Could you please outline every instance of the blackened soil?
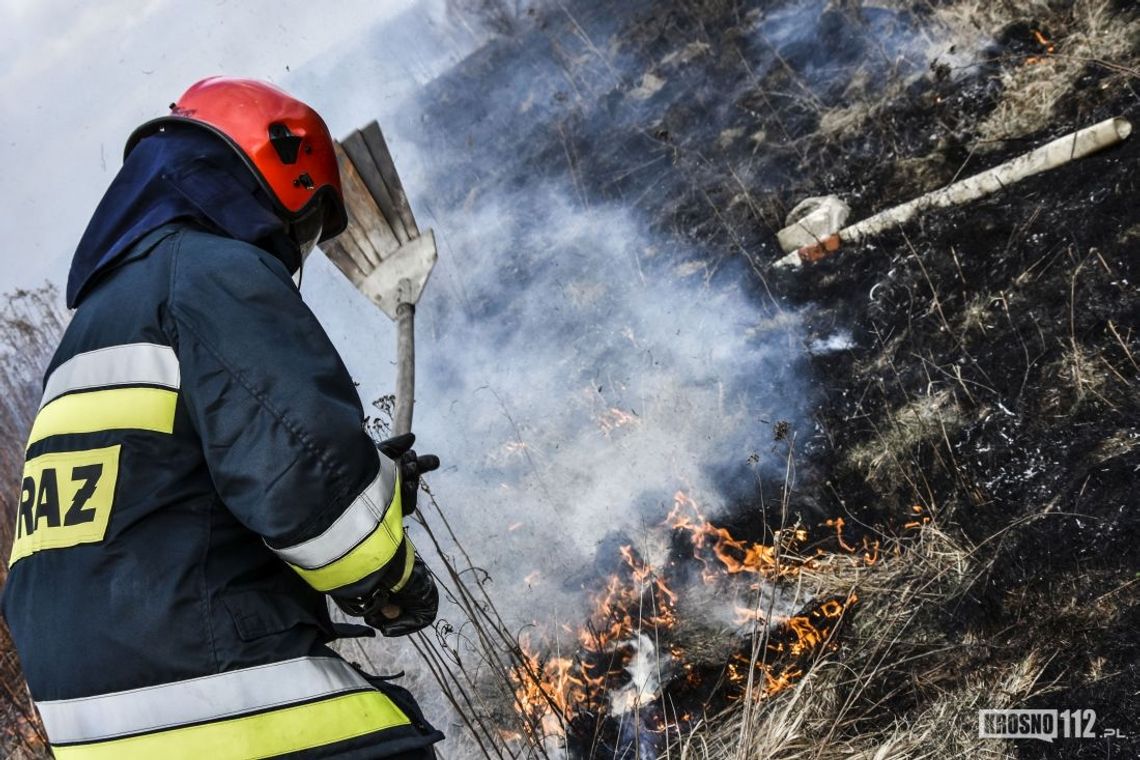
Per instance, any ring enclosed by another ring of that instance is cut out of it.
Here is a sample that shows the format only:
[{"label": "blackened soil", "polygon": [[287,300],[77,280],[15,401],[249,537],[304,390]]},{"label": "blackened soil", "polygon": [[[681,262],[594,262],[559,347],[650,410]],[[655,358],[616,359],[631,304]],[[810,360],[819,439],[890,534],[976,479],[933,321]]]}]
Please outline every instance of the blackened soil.
[{"label": "blackened soil", "polygon": [[[794,273],[768,267],[779,255],[774,234],[799,198],[830,192],[849,200],[855,220],[1105,118],[1122,115],[1140,125],[1139,49],[1123,72],[1089,61],[1055,111],[1049,129],[997,143],[979,143],[979,125],[1003,98],[1001,71],[1043,51],[1032,30],[1064,39],[1063,16],[1014,18],[962,68],[921,60],[903,43],[924,28],[936,3],[916,3],[910,11],[849,8],[859,4],[800,2],[803,13],[790,21],[780,15],[795,3],[704,1],[612,4],[581,0],[535,11],[509,35],[489,45],[426,93],[425,143],[465,143],[479,159],[437,167],[462,181],[433,183],[469,194],[522,187],[537,176],[568,184],[584,203],[616,201],[638,209],[656,231],[677,243],[675,254],[699,259],[706,277],[746,277],[761,313],[809,308],[813,339],[849,333],[853,346],[813,357],[817,430],[794,431],[802,449],[792,513],[812,526],[842,515],[849,538],[902,533],[916,506],[969,547],[979,573],[966,590],[930,609],[922,625],[940,642],[978,641],[960,665],[977,674],[995,672],[1037,649],[1049,660],[1029,707],[1097,710],[1098,730],[1117,729],[1131,737],[1021,744],[1020,757],[1140,757],[1140,560],[1140,250],[1140,137],[965,207],[928,213],[903,229]],[[927,706],[953,684],[902,676],[881,686],[883,701],[863,726],[881,729]],[[932,423],[917,435],[900,436],[908,409],[936,408]],[[857,115],[853,128],[828,128],[836,108]],[[756,493],[740,493],[735,481],[724,488],[742,507],[755,505]],[[1118,4],[1121,24],[1135,12],[1127,2]],[[856,453],[882,453],[877,465]],[[437,200],[462,204],[466,195]]]},{"label": "blackened soil", "polygon": [[[848,355],[817,360],[826,399],[818,419],[828,432],[817,454],[829,482],[818,498],[862,525],[891,526],[906,520],[910,500],[921,505],[976,545],[987,569],[950,608],[942,624],[949,638],[969,633],[983,640],[986,659],[998,663],[1036,649],[1054,654],[1040,681],[1051,686],[1026,707],[1097,710],[1099,730],[1117,729],[1130,738],[1026,743],[1017,747],[1021,757],[1132,757],[1140,750],[1134,720],[1140,713],[1140,630],[1136,625],[1140,504],[1134,492],[1140,471],[1140,367],[1136,365],[1140,226],[1140,143],[1135,141],[1031,180],[965,208],[931,214],[905,229],[772,284],[798,301],[818,303],[817,323],[822,333],[853,323],[856,346]],[[855,447],[879,440],[893,423],[892,411],[940,393],[950,394],[957,418],[928,441],[891,453],[901,460],[896,478],[869,484],[866,469],[830,464],[844,461]],[[1057,128],[1027,140],[1031,144],[1112,115],[1140,116],[1140,98],[1127,86],[1116,99],[1098,103],[1083,92],[1063,102]]]},{"label": "blackened soil", "polygon": [[[948,638],[969,634],[980,637],[989,663],[1013,660],[1033,648],[1053,655],[1039,682],[1050,687],[1025,707],[1097,710],[1098,730],[1117,729],[1130,738],[1019,743],[1020,757],[1134,757],[1140,750],[1134,718],[1140,714],[1140,630],[1136,625],[1140,507],[1135,490],[1140,470],[1140,368],[1136,364],[1140,227],[1140,143],[1134,139],[1122,146],[1034,179],[965,208],[929,214],[902,231],[771,284],[797,301],[818,304],[817,323],[822,334],[853,323],[856,346],[847,356],[823,357],[816,361],[826,399],[818,418],[828,433],[816,455],[829,482],[817,499],[851,516],[853,524],[892,526],[905,520],[912,500],[971,541],[987,568],[941,621]],[[866,469],[841,465],[854,448],[878,440],[898,422],[891,411],[940,393],[949,394],[956,419],[926,441],[890,453],[900,460],[896,477],[869,483]],[[1056,129],[1026,138],[1029,145],[1112,115],[1140,116],[1140,100],[1129,85],[1114,100],[1096,101],[1097,85],[1062,102]],[[989,158],[988,164],[1022,149],[1013,145]],[[1091,70],[1084,75],[1098,84],[1106,75]],[[888,171],[869,172],[872,186]]]}]

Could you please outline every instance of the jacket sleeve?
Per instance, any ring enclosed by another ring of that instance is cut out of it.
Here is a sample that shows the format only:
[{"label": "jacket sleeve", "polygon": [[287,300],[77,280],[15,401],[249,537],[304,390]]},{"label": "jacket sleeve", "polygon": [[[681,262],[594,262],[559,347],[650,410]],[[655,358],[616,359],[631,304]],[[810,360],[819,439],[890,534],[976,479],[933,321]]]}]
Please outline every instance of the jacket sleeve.
[{"label": "jacket sleeve", "polygon": [[184,402],[202,442],[204,457],[219,496],[240,522],[263,537],[269,547],[315,589],[345,598],[363,595],[380,586],[396,591],[406,583],[413,564],[414,549],[405,536],[396,464],[380,453],[363,429],[363,412],[353,383],[337,352],[280,262],[251,245],[190,231],[182,236],[174,256],[168,318],[180,364]]}]

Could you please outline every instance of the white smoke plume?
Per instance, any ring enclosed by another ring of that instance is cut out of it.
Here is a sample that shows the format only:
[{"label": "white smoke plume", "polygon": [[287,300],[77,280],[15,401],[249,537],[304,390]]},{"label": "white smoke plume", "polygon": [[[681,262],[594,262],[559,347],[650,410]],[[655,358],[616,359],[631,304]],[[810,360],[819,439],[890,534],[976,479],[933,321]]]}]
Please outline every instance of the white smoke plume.
[{"label": "white smoke plume", "polygon": [[[698,252],[652,229],[652,221],[631,205],[584,200],[570,175],[529,177],[526,167],[488,166],[487,174],[513,176],[514,182],[467,188],[448,187],[444,167],[477,165],[483,158],[456,127],[454,140],[426,139],[420,131],[419,104],[412,96],[393,114],[381,102],[372,116],[380,117],[421,228],[433,227],[440,244],[440,261],[417,310],[417,389],[415,427],[421,450],[439,454],[444,466],[429,482],[471,560],[491,576],[490,595],[513,630],[534,624],[550,633],[562,622],[577,628],[586,613],[585,584],[599,574],[594,562],[612,562],[603,540],[617,532],[636,542],[664,519],[679,488],[694,494],[714,516],[724,492],[747,493],[761,475],[773,475],[772,423],[790,419],[794,429],[806,425],[805,342],[800,313],[762,308],[745,292],[746,270],[729,264],[708,278]],[[394,387],[394,329],[323,258],[307,267],[303,289],[357,379],[365,405]],[[407,672],[430,717],[447,713],[441,696],[409,647],[379,640],[365,645],[374,661]],[[441,615],[460,628],[458,611],[447,607]],[[462,204],[439,204],[436,197],[467,197]],[[526,72],[503,73],[524,86]],[[428,546],[413,528],[417,546]]]},{"label": "white smoke plume", "polygon": [[[766,318],[735,286],[706,284],[700,277],[681,277],[653,257],[654,242],[631,211],[613,206],[577,208],[563,188],[541,185],[511,198],[488,197],[473,209],[438,210],[432,223],[442,243],[441,263],[418,309],[418,379],[416,431],[424,448],[440,453],[445,468],[430,481],[465,544],[496,582],[501,607],[541,619],[568,590],[566,582],[593,564],[595,545],[611,530],[637,532],[664,519],[678,488],[715,498],[719,487],[712,477],[730,463],[741,467],[770,441],[772,420],[802,418],[806,398],[800,377],[803,343],[796,313]],[[380,356],[391,351],[391,329],[363,335],[358,322],[348,334]],[[391,388],[390,367],[374,376],[357,376],[365,396]]]}]

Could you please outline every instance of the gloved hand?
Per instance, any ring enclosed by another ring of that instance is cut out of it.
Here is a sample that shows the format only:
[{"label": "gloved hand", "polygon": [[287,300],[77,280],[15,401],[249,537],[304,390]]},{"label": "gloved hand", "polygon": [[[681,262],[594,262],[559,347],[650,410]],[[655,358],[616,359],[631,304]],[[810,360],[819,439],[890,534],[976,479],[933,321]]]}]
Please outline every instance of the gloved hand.
[{"label": "gloved hand", "polygon": [[408,581],[401,589],[388,595],[386,603],[378,610],[364,616],[365,622],[380,631],[384,637],[395,637],[404,636],[422,630],[434,622],[438,613],[439,594],[433,577],[422,559],[417,555]]},{"label": "gloved hand", "polygon": [[350,615],[362,617],[367,624],[377,629],[386,637],[399,637],[420,631],[434,622],[438,611],[439,595],[433,578],[426,565],[417,554],[414,558],[412,571],[407,583],[398,591],[390,593],[378,587],[368,598],[348,600],[333,598],[339,607]]},{"label": "gloved hand", "polygon": [[416,510],[420,478],[422,474],[438,469],[440,465],[440,459],[434,455],[426,455],[418,456],[412,448],[415,441],[415,434],[407,433],[385,440],[378,444],[379,451],[397,463],[401,481],[401,497],[404,516],[412,514]]}]

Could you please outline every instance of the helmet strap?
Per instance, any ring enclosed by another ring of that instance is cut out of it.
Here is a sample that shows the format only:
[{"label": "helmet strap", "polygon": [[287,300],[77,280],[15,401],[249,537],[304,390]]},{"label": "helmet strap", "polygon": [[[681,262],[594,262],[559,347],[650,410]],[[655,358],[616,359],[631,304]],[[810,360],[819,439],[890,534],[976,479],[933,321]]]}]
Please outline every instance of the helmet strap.
[{"label": "helmet strap", "polygon": [[296,285],[298,292],[300,292],[303,280],[304,264],[304,257],[302,257],[302,261],[297,270],[293,275],[293,279]]}]

